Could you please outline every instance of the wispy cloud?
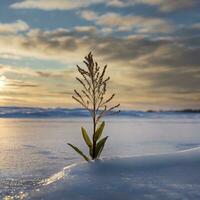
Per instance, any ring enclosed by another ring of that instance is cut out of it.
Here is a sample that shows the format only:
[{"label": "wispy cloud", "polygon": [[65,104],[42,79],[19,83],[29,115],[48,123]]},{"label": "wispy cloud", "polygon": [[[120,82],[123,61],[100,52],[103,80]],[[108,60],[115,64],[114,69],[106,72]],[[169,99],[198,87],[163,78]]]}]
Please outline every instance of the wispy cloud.
[{"label": "wispy cloud", "polygon": [[12,53],[12,54],[5,52],[0,54],[0,58],[6,59],[19,60],[22,58],[23,57],[21,57],[17,55]]},{"label": "wispy cloud", "polygon": [[[65,86],[74,85],[73,76],[70,76],[70,73],[75,73],[68,71],[49,71],[51,70],[38,71],[31,69],[27,69],[22,67],[4,66],[0,66],[1,71],[0,75],[5,85],[0,92],[1,96],[0,99],[1,105],[23,105],[31,106],[29,105],[36,106],[52,106],[56,99],[57,105],[61,106],[65,105],[65,101],[69,106],[72,102],[68,100],[71,96],[70,89],[68,92],[67,89],[64,92],[64,88],[69,88]],[[67,79],[69,82],[65,83]],[[62,84],[62,87],[59,85]]]},{"label": "wispy cloud", "polygon": [[124,31],[129,30],[136,29],[136,31],[141,33],[164,32],[168,32],[173,30],[173,26],[172,23],[162,19],[150,17],[146,17],[129,15],[121,15],[117,13],[107,13],[102,15],[98,15],[98,14],[92,11],[85,10],[80,13],[81,16],[85,19],[90,21],[94,21],[97,25],[105,26],[109,27],[116,28],[120,31]]},{"label": "wispy cloud", "polygon": [[67,69],[58,71],[59,70],[49,70],[51,69],[45,70],[44,68],[43,72],[41,69],[40,71],[36,69],[35,70],[33,69],[21,66],[16,66],[0,65],[0,75],[5,75],[11,77],[15,77],[16,80],[16,77],[24,78],[28,80],[29,79],[46,78],[55,78],[66,79],[72,77],[74,74],[74,70]]},{"label": "wispy cloud", "polygon": [[16,22],[10,23],[0,23],[0,34],[11,34],[9,33],[14,34],[20,32],[27,31],[29,29],[29,25],[25,22],[21,20],[17,20]]},{"label": "wispy cloud", "polygon": [[193,7],[198,4],[199,4],[199,0],[146,0],[112,0],[108,1],[104,0],[75,0],[77,1],[69,0],[24,0],[19,2],[13,3],[10,7],[14,9],[39,9],[48,11],[51,10],[69,10],[73,9],[86,8],[94,4],[98,4],[100,3],[113,7],[123,7],[134,6],[139,4],[142,5],[155,6],[162,12],[170,12],[181,9],[185,9]]},{"label": "wispy cloud", "polygon": [[[169,107],[194,107],[200,103],[200,93],[199,89],[200,81],[200,34],[199,15],[197,9],[200,4],[199,0],[114,0],[107,1],[103,0],[19,0],[11,4],[7,10],[19,13],[23,20],[27,20],[28,24],[24,21],[15,19],[12,23],[3,21],[0,25],[0,74],[6,77],[7,85],[6,92],[0,101],[9,104],[13,104],[11,100],[16,99],[16,105],[63,105],[72,105],[70,90],[77,85],[74,79],[76,71],[76,64],[82,64],[82,59],[88,52],[92,51],[97,61],[103,65],[108,63],[108,73],[112,78],[113,89],[118,95],[118,99],[124,107]],[[34,9],[31,12],[25,9]]]},{"label": "wispy cloud", "polygon": [[91,33],[95,33],[97,30],[98,29],[94,26],[77,26],[73,29],[77,32],[82,33],[89,33],[87,34]]},{"label": "wispy cloud", "polygon": [[102,0],[74,0],[76,1],[68,0],[30,0],[24,0],[24,1],[13,3],[10,7],[14,9],[33,9],[50,10],[67,10],[80,8],[87,7],[92,4],[96,4],[104,1]]},{"label": "wispy cloud", "polygon": [[154,6],[156,7],[162,12],[170,12],[183,9],[188,9],[193,7],[200,3],[199,2],[198,0],[166,0],[168,1],[164,0],[112,0],[107,2],[107,5],[117,7],[125,7],[139,5],[137,4],[142,5]]},{"label": "wispy cloud", "polygon": [[80,13],[81,17],[89,21],[94,21],[98,19],[98,14],[96,12],[89,10],[84,10],[82,11],[77,13],[79,14]]},{"label": "wispy cloud", "polygon": [[[90,50],[92,49],[97,59],[103,64],[107,63],[109,66],[109,73],[112,73],[115,88],[119,88],[119,93],[124,102],[130,101],[130,86],[134,92],[133,97],[143,102],[147,101],[142,97],[149,96],[148,99],[149,102],[159,94],[164,91],[168,93],[167,99],[169,99],[170,95],[177,96],[180,91],[185,91],[185,96],[183,99],[187,97],[186,92],[189,91],[188,95],[195,94],[199,91],[198,86],[200,84],[198,75],[199,71],[200,61],[199,57],[200,49],[196,46],[200,38],[187,37],[177,38],[179,37],[163,38],[151,38],[139,36],[120,38],[108,36],[95,35],[88,37],[78,34],[73,31],[65,30],[43,31],[37,31],[29,32],[28,35],[20,36],[10,36],[8,41],[17,41],[10,50],[12,54],[12,48],[17,49],[21,56],[34,55],[46,58],[50,56],[58,60],[65,59],[67,63],[69,57],[74,59],[74,63],[79,63],[81,58]],[[46,71],[32,71],[17,71],[14,73],[29,73],[29,75],[44,78],[59,78],[63,77],[65,73],[52,72]],[[75,84],[72,82],[74,71],[72,75],[65,79],[66,84]],[[5,44],[0,47],[5,50]],[[123,82],[123,86],[120,86],[120,82]],[[65,76],[69,75],[68,71]],[[2,38],[0,36],[0,44]],[[128,90],[124,89],[127,87],[129,88]],[[198,95],[195,96],[198,100]]]},{"label": "wispy cloud", "polygon": [[36,84],[28,84],[24,82],[19,81],[15,81],[15,83],[10,83],[6,85],[9,86],[13,88],[35,88],[39,86]]},{"label": "wispy cloud", "polygon": [[57,78],[63,79],[67,79],[67,78],[69,79],[72,72],[73,74],[73,71],[63,71],[57,72],[59,71],[54,72],[50,71],[36,71],[36,73],[39,77],[46,78],[52,78],[59,79]]}]

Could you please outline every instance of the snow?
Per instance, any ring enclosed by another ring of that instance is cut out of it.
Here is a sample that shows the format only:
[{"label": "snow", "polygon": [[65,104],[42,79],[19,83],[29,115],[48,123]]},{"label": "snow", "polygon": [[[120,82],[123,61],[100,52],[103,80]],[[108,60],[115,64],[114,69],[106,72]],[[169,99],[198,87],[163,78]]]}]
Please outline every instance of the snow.
[{"label": "snow", "polygon": [[[90,116],[87,110],[80,108],[57,108],[51,108],[29,107],[1,107],[0,105],[0,118],[23,118],[32,119],[37,118],[35,119],[48,118],[55,118],[53,119],[59,118],[80,117],[88,117]],[[175,117],[184,118],[198,118],[200,117],[200,113],[198,110],[174,111],[168,111],[152,112],[148,112],[136,110],[121,110],[121,112],[116,115],[111,115],[111,117],[115,116],[116,117],[122,117],[143,118],[173,118],[171,117],[177,118]]]},{"label": "snow", "polygon": [[103,159],[95,162],[87,163],[84,162],[68,166],[58,173],[43,182],[38,188],[26,195],[26,199],[40,200],[98,200],[153,200],[157,199],[168,200],[178,199],[183,200],[200,200],[200,147],[191,149],[167,154],[152,154],[140,156],[128,157],[118,157],[107,159]]},{"label": "snow", "polygon": [[[131,200],[156,199],[162,200],[169,199],[185,199],[194,200],[199,199],[199,160],[200,156],[199,149],[194,147],[200,147],[200,120],[194,116],[190,115],[186,118],[172,117],[156,118],[106,118],[106,126],[104,134],[109,136],[108,142],[103,152],[104,159],[96,163],[80,163],[83,159],[65,144],[68,142],[75,144],[87,153],[87,148],[84,142],[80,137],[80,127],[84,125],[90,133],[91,122],[89,118],[41,119],[0,119],[1,132],[0,137],[0,158],[1,162],[0,177],[0,199],[7,199],[3,197],[13,196],[9,199],[63,199],[67,200],[86,199],[90,200],[113,199]],[[194,148],[184,152],[172,153],[184,149]],[[64,170],[60,170],[65,166],[67,166]],[[72,167],[71,163],[76,163]]]}]

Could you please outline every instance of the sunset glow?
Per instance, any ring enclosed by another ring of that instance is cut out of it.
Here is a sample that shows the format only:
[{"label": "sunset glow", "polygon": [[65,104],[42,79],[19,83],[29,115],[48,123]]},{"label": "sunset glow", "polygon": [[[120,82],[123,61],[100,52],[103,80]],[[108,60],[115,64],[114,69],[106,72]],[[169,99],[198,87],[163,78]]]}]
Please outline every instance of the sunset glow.
[{"label": "sunset glow", "polygon": [[6,85],[6,80],[5,76],[1,76],[0,79],[0,90],[3,90],[5,85]]},{"label": "sunset glow", "polygon": [[[150,109],[165,109],[200,108],[200,62],[199,58],[200,46],[199,42],[200,32],[200,17],[199,12],[200,4],[198,0],[174,2],[174,0],[167,1],[163,0],[155,1],[115,0],[109,1],[101,0],[95,1],[37,0],[33,1],[29,0],[8,1],[4,0],[0,4],[0,74],[1,78],[0,83],[1,96],[0,104],[17,106],[68,107],[77,107],[71,97],[73,89],[78,86],[74,76],[77,76],[76,65],[83,65],[82,60],[91,51],[100,65],[108,64],[108,74],[112,79],[113,92],[118,94],[117,98],[123,108]],[[9,82],[6,87],[4,77],[8,78]]]}]

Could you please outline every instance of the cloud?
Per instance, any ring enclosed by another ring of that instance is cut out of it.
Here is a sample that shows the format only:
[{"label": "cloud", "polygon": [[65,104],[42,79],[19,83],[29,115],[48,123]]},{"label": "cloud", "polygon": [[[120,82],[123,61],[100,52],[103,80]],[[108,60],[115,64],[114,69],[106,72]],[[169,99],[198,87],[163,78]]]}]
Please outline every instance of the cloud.
[{"label": "cloud", "polygon": [[26,77],[30,77],[32,78],[36,76],[37,76],[35,72],[34,71],[34,70],[26,68],[22,66],[23,67],[16,67],[8,65],[2,65],[1,63],[0,67],[1,71],[0,73],[3,74],[7,74],[12,75],[16,77],[16,76],[20,76],[22,78],[28,76]]},{"label": "cloud", "polygon": [[[134,37],[136,38],[124,39],[115,39],[105,42],[104,40],[104,45],[98,45],[96,50],[97,54],[102,56],[112,66],[118,66],[116,70],[120,75],[116,76],[112,68],[111,70],[112,76],[115,77],[114,80],[113,88],[118,88],[118,94],[120,94],[120,99],[127,105],[132,101],[133,105],[137,105],[133,103],[140,102],[141,108],[143,103],[149,102],[149,106],[170,106],[179,108],[184,107],[190,107],[199,105],[200,95],[200,87],[199,89],[200,81],[199,77],[200,71],[200,57],[199,59],[200,47],[193,48],[193,38],[185,38],[185,40],[179,40],[178,38],[153,40],[148,38]],[[161,105],[157,105],[159,101]]]},{"label": "cloud", "polygon": [[109,13],[101,15],[97,15],[99,14],[89,11],[85,10],[80,13],[81,17],[82,17],[87,20],[92,21],[93,21],[98,25],[114,28],[118,28],[116,29],[120,31],[125,31],[134,29],[136,32],[140,33],[144,33],[163,32],[168,32],[173,30],[173,25],[167,21],[165,20],[151,17],[147,17],[128,15],[121,15],[117,13]]},{"label": "cloud", "polygon": [[[197,105],[200,98],[197,94],[199,91],[200,57],[198,56],[200,52],[200,38],[196,36],[190,35],[175,36],[171,35],[167,37],[151,37],[136,35],[127,37],[103,36],[97,32],[88,36],[88,31],[90,27],[84,27],[83,29],[79,27],[72,30],[59,29],[51,31],[32,30],[22,35],[6,35],[0,36],[0,53],[4,53],[19,56],[31,56],[36,58],[61,60],[74,68],[71,72],[40,70],[29,70],[29,72],[25,70],[20,72],[15,69],[18,76],[24,73],[27,77],[32,76],[41,83],[45,83],[46,90],[41,90],[43,94],[40,105],[47,103],[50,93],[58,91],[57,85],[65,80],[67,87],[74,87],[74,75],[75,65],[80,63],[85,55],[90,51],[94,52],[95,58],[101,64],[108,64],[108,72],[111,76],[114,90],[117,90],[119,100],[126,106],[133,106],[132,102],[141,106],[148,103],[152,105],[155,103],[155,99],[159,98],[160,104],[165,105],[173,104],[179,106],[178,98],[182,98],[181,102],[191,97],[189,96],[195,95],[195,99],[191,100],[191,105],[194,103]],[[63,104],[60,99],[59,105]],[[2,73],[5,69],[1,68]],[[26,83],[27,85],[35,83]],[[10,45],[7,45],[8,41]]]},{"label": "cloud", "polygon": [[47,72],[37,71],[36,73],[40,76],[46,78],[53,76],[52,75],[52,73]]},{"label": "cloud", "polygon": [[0,34],[14,34],[20,32],[27,31],[29,28],[28,24],[25,22],[21,20],[17,20],[16,22],[12,23],[0,23]]},{"label": "cloud", "polygon": [[[70,69],[60,70],[51,70],[47,69],[43,70],[36,70],[29,68],[21,66],[20,67],[18,66],[0,65],[0,76],[7,76],[11,78],[15,78],[16,80],[17,76],[19,79],[34,79],[41,78],[58,79],[63,80],[71,78],[74,74],[74,70]],[[27,85],[29,85],[28,83]]]},{"label": "cloud", "polygon": [[[112,36],[106,36],[102,37],[101,35],[95,34],[88,38],[88,30],[93,29],[93,27],[76,27],[74,32],[72,29],[72,31],[61,29],[52,31],[30,30],[26,35],[22,36],[0,36],[0,52],[2,53],[6,52],[12,55],[12,49],[18,48],[21,55],[15,55],[18,56],[29,56],[33,55],[43,57],[49,57],[50,54],[54,58],[58,58],[58,61],[62,57],[68,60],[68,55],[66,58],[66,55],[76,54],[80,50],[88,50],[93,49],[99,53],[103,54],[103,51],[109,57],[115,59],[120,58],[118,59],[126,60],[132,58],[136,58],[140,56],[144,57],[147,53],[153,58],[159,55],[154,53],[159,52],[163,54],[158,60],[165,58],[166,62],[170,61],[166,59],[173,59],[170,64],[177,63],[173,57],[175,53],[177,60],[184,60],[183,64],[185,63],[192,64],[192,62],[187,62],[183,59],[187,57],[186,55],[194,56],[192,60],[194,61],[199,58],[195,52],[199,53],[198,52],[198,48],[191,48],[198,43],[199,38],[190,36],[179,38],[176,37],[152,39],[147,37],[136,35],[133,37],[130,36],[125,38],[121,38]],[[6,49],[7,41],[12,41],[10,46]],[[76,61],[81,59],[78,54]],[[78,33],[83,32],[83,35]],[[113,46],[115,47],[113,50]],[[155,54],[153,57],[153,53]]]},{"label": "cloud", "polygon": [[10,7],[14,9],[39,9],[48,11],[51,10],[65,10],[76,9],[80,8],[87,7],[90,5],[100,3],[104,1],[102,0],[74,0],[76,1],[68,0],[30,0],[26,0],[18,2],[17,2],[11,5]]},{"label": "cloud", "polygon": [[[74,51],[78,49],[79,41],[78,37],[72,35],[74,34],[67,32],[69,31],[58,30],[50,32],[44,32],[40,30],[32,30],[27,33],[28,34],[17,36],[19,35],[6,35],[0,36],[0,54],[7,53],[12,54],[16,54],[16,52],[18,56],[31,57],[36,58],[47,59],[47,61],[50,57],[49,56],[58,60],[65,60],[63,61],[69,60],[66,56],[66,52],[70,53],[71,51],[71,55],[70,59],[73,63],[74,59],[72,58],[75,56]],[[9,46],[6,44],[10,44]],[[82,50],[80,47],[80,51]],[[17,53],[16,51],[17,48]]]},{"label": "cloud", "polygon": [[[42,71],[34,70],[30,68],[28,69],[24,67],[17,67],[0,65],[1,73],[0,71],[1,77],[5,77],[4,79],[5,85],[0,92],[1,96],[0,101],[2,105],[14,105],[41,106],[53,106],[56,100],[57,105],[63,106],[67,101],[68,103],[69,94],[67,94],[67,90],[63,91],[63,93],[60,93],[63,88],[71,87],[74,83],[70,74],[74,72],[66,69],[62,71],[54,70],[51,71],[47,69]],[[69,105],[72,103],[70,102],[67,104]],[[62,82],[62,88],[60,85]]]},{"label": "cloud", "polygon": [[20,88],[22,87],[25,88],[23,87],[28,88],[34,88],[39,86],[35,84],[29,84],[22,82],[15,82],[17,83],[13,83],[7,84],[7,86],[16,87],[20,87]]},{"label": "cloud", "polygon": [[69,70],[67,71],[53,71],[47,70],[49,71],[37,71],[35,72],[37,76],[38,75],[39,77],[46,78],[52,78],[59,79],[57,78],[61,79],[70,78],[70,74],[73,72]]},{"label": "cloud", "polygon": [[81,15],[81,17],[89,21],[92,21],[98,19],[98,14],[96,12],[89,10],[84,10],[80,12],[77,13]]},{"label": "cloud", "polygon": [[[148,79],[151,79],[153,84],[153,88],[159,85],[160,88],[165,89],[162,91],[167,92],[167,91],[170,92],[181,94],[187,94],[196,93],[200,93],[200,87],[199,89],[200,80],[198,76],[196,75],[200,73],[200,69],[192,70],[187,70],[171,69],[171,70],[164,72],[160,73],[148,74]],[[177,78],[178,76],[178,80]]]},{"label": "cloud", "polygon": [[94,26],[77,26],[75,28],[74,26],[74,30],[77,32],[82,33],[95,33],[97,30],[98,29]]},{"label": "cloud", "polygon": [[197,5],[199,5],[199,1],[197,0],[166,0],[168,1],[164,0],[112,0],[107,2],[107,5],[115,7],[123,7],[134,6],[140,4],[151,6],[156,6],[162,12],[170,12],[178,10],[192,8]]},{"label": "cloud", "polygon": [[0,56],[0,58],[5,59],[19,60],[23,58],[17,55],[12,53],[13,54],[8,53],[4,52],[6,53],[1,53]]},{"label": "cloud", "polygon": [[17,9],[39,9],[48,11],[51,10],[66,10],[75,9],[86,8],[94,4],[104,3],[105,4],[109,6],[116,7],[125,7],[134,6],[138,4],[142,4],[152,6],[157,6],[160,11],[165,12],[171,12],[176,10],[183,9],[191,8],[199,4],[199,0],[147,0],[112,0],[108,1],[104,0],[78,0],[74,1],[70,0],[25,0],[11,4],[10,8]]},{"label": "cloud", "polygon": [[[91,50],[92,50],[100,57],[109,61],[125,62],[129,65],[134,64],[138,64],[146,66],[169,66],[173,67],[198,66],[200,62],[198,54],[200,53],[198,46],[199,37],[188,37],[176,38],[178,37],[152,39],[144,36],[138,36],[122,38],[111,36],[103,36],[96,34],[87,37],[88,33],[87,34],[88,27],[85,27],[81,30],[82,34],[79,34],[80,28],[75,31],[61,30],[47,31],[35,30],[29,31],[25,36],[0,36],[0,53],[6,52],[12,55],[16,48],[18,52],[17,56],[30,56],[48,59],[51,55],[51,59],[62,60],[69,63],[70,62],[76,64]],[[9,49],[7,47],[7,41],[10,41]]]},{"label": "cloud", "polygon": [[[15,92],[12,89],[18,85],[19,93],[24,94],[31,94],[25,98],[26,104],[45,105],[68,105],[72,103],[71,99],[65,99],[70,93],[70,88],[76,87],[75,78],[76,63],[82,65],[82,60],[87,53],[92,51],[96,59],[101,65],[108,64],[108,74],[112,79],[111,85],[118,96],[117,100],[121,102],[124,107],[129,106],[148,107],[153,106],[157,107],[170,106],[178,107],[181,106],[185,107],[200,106],[199,102],[200,98],[199,82],[200,78],[200,26],[197,20],[196,16],[192,15],[192,21],[197,21],[186,26],[184,21],[180,24],[178,13],[167,13],[182,10],[187,11],[199,5],[199,0],[112,0],[108,1],[102,0],[79,0],[75,1],[59,0],[22,0],[14,2],[10,7],[13,9],[38,9],[47,11],[54,10],[72,10],[88,22],[82,20],[71,29],[61,28],[47,31],[39,29],[31,29],[20,21],[9,24],[0,24],[0,37],[0,62],[5,63],[6,59],[13,64],[26,62],[31,57],[31,65],[37,65],[39,59],[48,61],[45,66],[34,69],[22,67],[0,67],[2,74],[11,79],[15,79],[23,82],[10,82],[9,92]],[[12,100],[17,97],[18,102],[23,104],[22,98],[13,93]],[[56,68],[56,61],[62,64],[62,70]],[[51,70],[46,66],[50,60],[55,62],[51,63]],[[134,13],[130,13],[133,7],[138,10]],[[66,70],[63,70],[63,64],[66,64]],[[15,28],[12,24],[18,24]],[[184,15],[182,11],[180,17]],[[150,11],[145,14],[144,11]],[[100,8],[97,4],[101,4]]]},{"label": "cloud", "polygon": [[190,27],[195,29],[200,30],[200,23],[196,23],[192,25],[192,26]]},{"label": "cloud", "polygon": [[197,0],[189,0],[191,1],[185,0],[171,0],[169,1],[162,1],[158,4],[160,11],[167,12],[176,11],[174,10],[184,9],[191,8],[197,5],[198,3],[199,5],[199,1]]}]

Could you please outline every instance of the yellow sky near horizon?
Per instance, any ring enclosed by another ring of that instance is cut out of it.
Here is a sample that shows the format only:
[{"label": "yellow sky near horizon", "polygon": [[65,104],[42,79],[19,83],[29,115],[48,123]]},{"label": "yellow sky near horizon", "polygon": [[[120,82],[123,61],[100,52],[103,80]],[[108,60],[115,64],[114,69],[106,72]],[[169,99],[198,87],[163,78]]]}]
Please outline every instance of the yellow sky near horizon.
[{"label": "yellow sky near horizon", "polygon": [[19,0],[18,2],[0,1],[0,106],[66,107],[80,107],[71,97],[74,89],[79,87],[75,79],[77,75],[76,64],[83,66],[83,59],[91,50],[94,58],[101,66],[108,65],[107,75],[111,77],[108,94],[117,93],[113,103],[120,103],[122,108],[147,110],[148,109],[173,109],[196,108],[200,107],[200,19],[198,13],[200,6],[199,0],[185,1],[163,0],[129,1],[116,0],[110,1],[101,0],[87,1],[69,1],[63,0],[55,1],[39,0],[35,1],[27,0]]}]

